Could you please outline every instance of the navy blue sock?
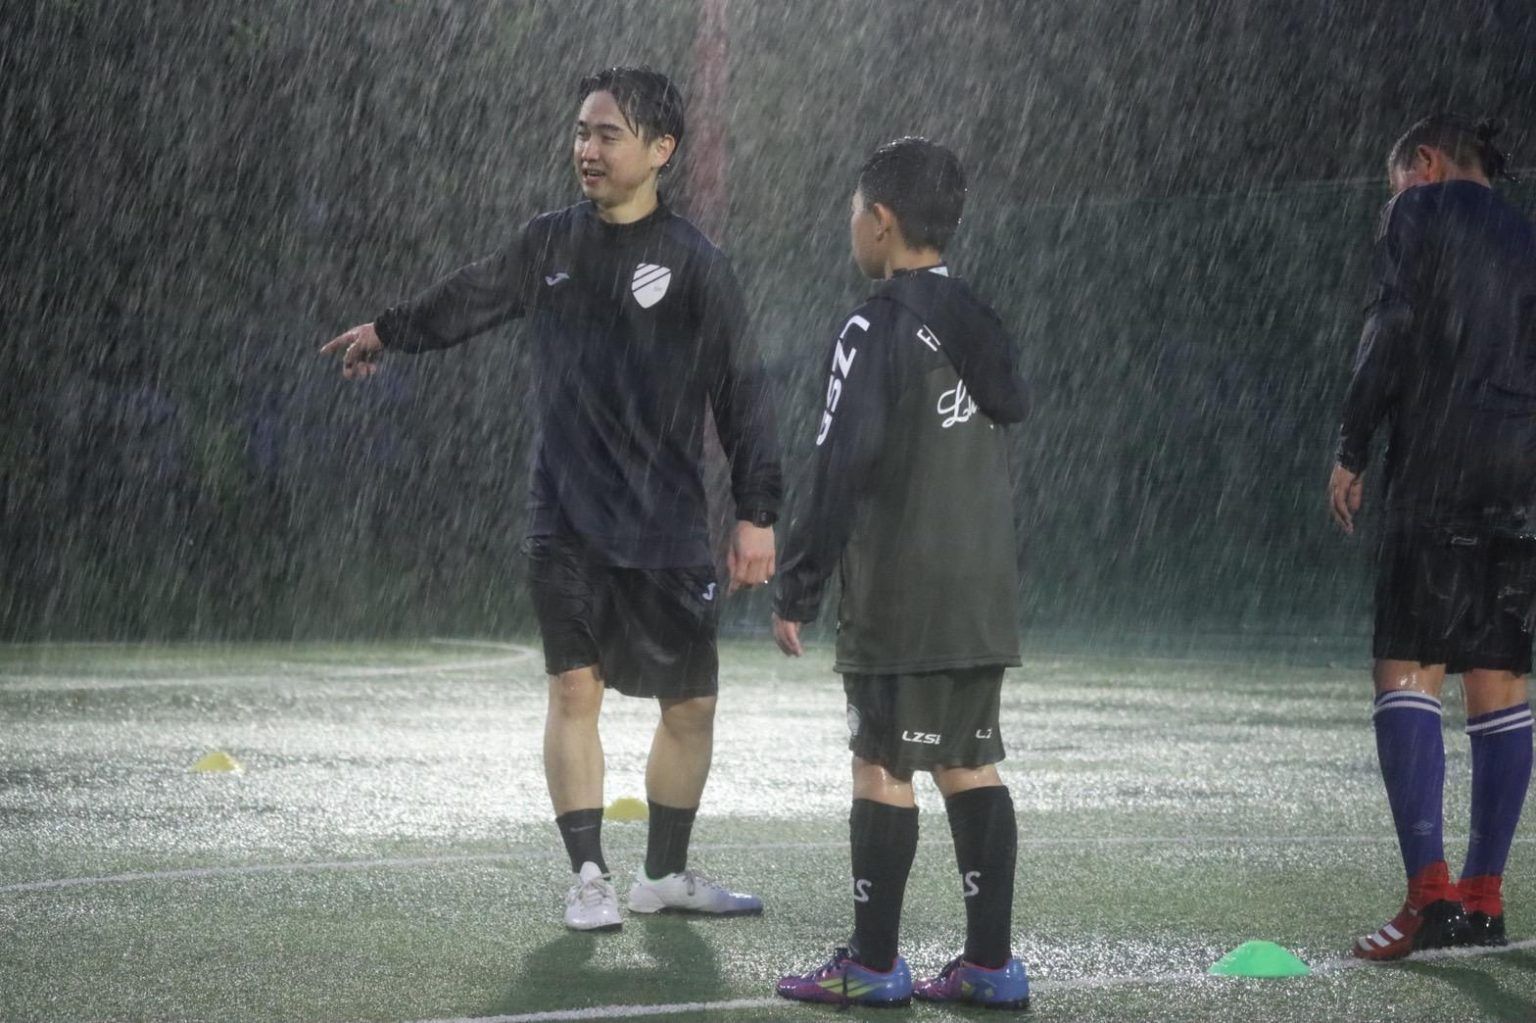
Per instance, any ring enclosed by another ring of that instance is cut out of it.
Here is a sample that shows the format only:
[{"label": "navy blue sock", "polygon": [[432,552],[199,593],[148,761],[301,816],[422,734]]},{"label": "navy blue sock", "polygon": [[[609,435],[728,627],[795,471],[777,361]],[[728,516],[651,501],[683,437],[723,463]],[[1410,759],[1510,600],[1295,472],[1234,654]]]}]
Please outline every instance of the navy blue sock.
[{"label": "navy blue sock", "polygon": [[1445,767],[1441,702],[1433,697],[1413,691],[1393,691],[1379,695],[1374,702],[1373,719],[1380,765],[1408,879],[1412,880],[1430,865],[1443,860],[1443,788]]},{"label": "navy blue sock", "polygon": [[1471,739],[1472,779],[1470,833],[1463,878],[1502,875],[1531,777],[1533,754],[1533,715],[1529,704],[1522,704],[1468,719],[1466,729]]}]

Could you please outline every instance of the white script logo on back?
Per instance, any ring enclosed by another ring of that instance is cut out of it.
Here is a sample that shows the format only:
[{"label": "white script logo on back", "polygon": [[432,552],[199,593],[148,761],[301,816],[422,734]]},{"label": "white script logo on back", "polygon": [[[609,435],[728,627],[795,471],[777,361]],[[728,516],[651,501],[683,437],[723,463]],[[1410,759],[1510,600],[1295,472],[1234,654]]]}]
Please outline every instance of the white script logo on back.
[{"label": "white script logo on back", "polygon": [[977,404],[970,396],[962,380],[954,389],[944,392],[937,403],[936,412],[946,417],[941,424],[942,428],[947,429],[957,424],[967,422],[978,410]]}]

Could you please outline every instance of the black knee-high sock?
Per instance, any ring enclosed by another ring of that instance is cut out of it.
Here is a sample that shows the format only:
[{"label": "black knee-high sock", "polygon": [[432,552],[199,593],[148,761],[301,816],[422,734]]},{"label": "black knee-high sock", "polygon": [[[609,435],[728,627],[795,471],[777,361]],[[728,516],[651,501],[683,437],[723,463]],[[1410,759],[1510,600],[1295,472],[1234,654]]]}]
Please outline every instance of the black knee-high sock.
[{"label": "black knee-high sock", "polygon": [[1010,794],[1006,786],[990,786],[963,791],[945,801],[953,838],[967,914],[967,937],[964,955],[969,962],[989,968],[1002,967],[1011,955],[1011,921],[1017,848],[1017,823]]},{"label": "black knee-high sock", "polygon": [[556,821],[571,861],[573,872],[579,872],[583,862],[593,862],[606,874],[608,870],[603,857],[601,842],[601,825],[604,811],[600,808],[574,810],[557,816]]},{"label": "black knee-high sock", "polygon": [[918,834],[918,813],[915,807],[896,807],[870,800],[854,799],[850,816],[855,928],[849,949],[858,962],[873,969],[887,971],[891,969],[897,952],[900,917],[906,884],[916,850]]},{"label": "black knee-high sock", "polygon": [[649,818],[645,872],[650,879],[657,880],[669,874],[682,872],[686,866],[688,849],[697,808],[680,809],[649,801]]}]

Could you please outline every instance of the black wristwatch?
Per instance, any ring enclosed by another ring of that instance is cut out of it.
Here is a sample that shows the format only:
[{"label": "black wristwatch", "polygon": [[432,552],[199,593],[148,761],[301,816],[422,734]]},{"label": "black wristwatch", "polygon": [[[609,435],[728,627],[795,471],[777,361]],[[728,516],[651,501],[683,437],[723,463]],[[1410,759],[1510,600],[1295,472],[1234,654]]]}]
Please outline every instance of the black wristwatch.
[{"label": "black wristwatch", "polygon": [[776,512],[764,510],[738,509],[736,517],[740,521],[748,522],[759,528],[771,527],[777,520],[778,516]]}]

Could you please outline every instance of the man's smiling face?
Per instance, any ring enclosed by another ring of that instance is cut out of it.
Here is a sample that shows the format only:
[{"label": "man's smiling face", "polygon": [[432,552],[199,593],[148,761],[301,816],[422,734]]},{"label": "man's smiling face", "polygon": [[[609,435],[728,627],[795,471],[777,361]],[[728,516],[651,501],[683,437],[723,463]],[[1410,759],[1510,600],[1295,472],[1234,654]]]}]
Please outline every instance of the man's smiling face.
[{"label": "man's smiling face", "polygon": [[573,157],[575,168],[584,195],[601,207],[617,206],[629,201],[643,185],[654,176],[670,157],[674,144],[670,136],[646,140],[629,124],[612,94],[606,91],[595,91],[586,97],[581,106],[576,125]]}]

